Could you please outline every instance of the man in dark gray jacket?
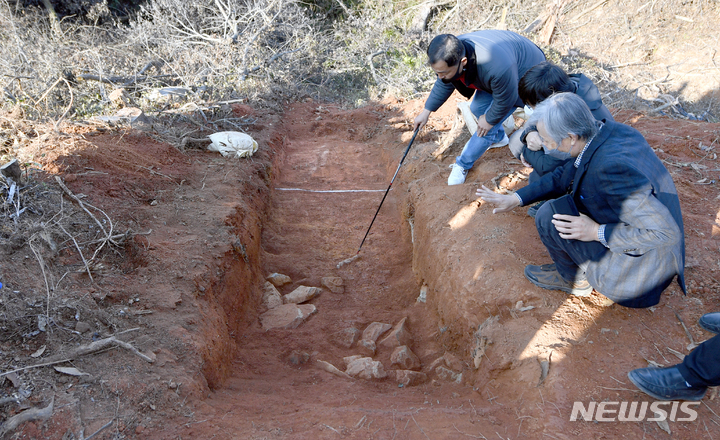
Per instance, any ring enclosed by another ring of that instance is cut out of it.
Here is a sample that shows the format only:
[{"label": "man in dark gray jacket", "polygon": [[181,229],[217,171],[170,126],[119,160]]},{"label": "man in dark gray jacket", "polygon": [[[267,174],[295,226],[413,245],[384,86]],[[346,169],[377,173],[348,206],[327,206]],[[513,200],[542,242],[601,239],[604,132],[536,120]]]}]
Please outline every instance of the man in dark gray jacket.
[{"label": "man in dark gray jacket", "polygon": [[536,227],[553,263],[539,266],[527,265],[524,275],[534,284],[545,289],[558,290],[577,296],[589,296],[594,289],[621,306],[640,308],[658,305],[661,294],[676,276],[680,287],[685,291],[684,275],[685,243],[680,203],[670,174],[641,134],[632,127],[612,121],[597,122],[584,100],[572,92],[553,95],[538,105],[528,123],[535,123],[543,144],[562,158],[573,160],[513,194],[498,194],[482,186],[475,195],[498,206],[492,212],[503,212],[544,199],[558,197],[539,208],[536,218]]},{"label": "man in dark gray jacket", "polygon": [[528,69],[546,59],[542,50],[529,40],[513,32],[496,30],[485,30],[456,36],[446,34],[435,36],[428,48],[429,63],[437,75],[437,79],[421,113],[414,119],[414,129],[421,128],[427,123],[430,113],[440,108],[456,89],[466,97],[474,96],[470,106],[472,112],[478,119],[477,131],[468,142],[454,164],[448,182],[449,186],[464,183],[467,172],[481,155],[493,144],[507,145],[507,139],[502,126],[503,121],[518,107],[524,106],[518,95],[518,82]]}]

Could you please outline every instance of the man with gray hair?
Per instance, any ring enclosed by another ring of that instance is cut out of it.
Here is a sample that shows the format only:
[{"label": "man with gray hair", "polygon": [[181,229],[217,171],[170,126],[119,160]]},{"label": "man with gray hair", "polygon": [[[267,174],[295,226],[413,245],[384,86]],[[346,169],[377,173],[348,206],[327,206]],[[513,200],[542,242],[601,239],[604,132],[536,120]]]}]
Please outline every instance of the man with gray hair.
[{"label": "man with gray hair", "polygon": [[513,194],[498,194],[484,187],[478,189],[476,195],[497,206],[492,212],[502,212],[543,199],[557,198],[544,204],[536,214],[536,225],[541,239],[553,260],[553,264],[526,266],[525,275],[533,284],[546,289],[559,290],[578,296],[589,296],[594,289],[618,304],[629,307],[649,307],[657,304],[664,289],[668,287],[677,274],[680,287],[685,293],[684,272],[685,251],[683,225],[679,200],[671,176],[640,133],[631,127],[613,121],[597,122],[582,99],[571,93],[561,93],[552,96],[537,106],[529,122],[536,125],[541,139],[550,154],[556,157],[574,159]]}]

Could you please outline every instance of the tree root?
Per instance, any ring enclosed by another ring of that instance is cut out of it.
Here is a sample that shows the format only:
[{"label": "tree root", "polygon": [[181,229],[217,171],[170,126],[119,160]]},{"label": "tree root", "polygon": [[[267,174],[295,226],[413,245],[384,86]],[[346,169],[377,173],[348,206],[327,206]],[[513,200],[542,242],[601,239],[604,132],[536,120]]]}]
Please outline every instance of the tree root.
[{"label": "tree root", "polygon": [[53,414],[54,395],[49,405],[44,408],[33,408],[22,412],[8,419],[0,428],[0,438],[13,431],[22,424],[29,421],[46,420]]}]

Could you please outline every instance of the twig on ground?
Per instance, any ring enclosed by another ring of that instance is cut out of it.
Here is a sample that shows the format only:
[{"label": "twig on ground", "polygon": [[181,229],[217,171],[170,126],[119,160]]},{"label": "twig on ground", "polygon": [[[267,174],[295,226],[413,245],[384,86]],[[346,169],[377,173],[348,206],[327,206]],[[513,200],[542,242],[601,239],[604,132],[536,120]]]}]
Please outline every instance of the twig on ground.
[{"label": "twig on ground", "polygon": [[13,402],[18,402],[18,399],[14,397],[7,397],[5,398],[1,398],[0,401],[0,405],[2,405]]},{"label": "twig on ground", "polygon": [[114,419],[111,420],[96,431],[96,432],[85,438],[83,439],[86,440],[90,440],[105,429],[112,425]]},{"label": "twig on ground", "polygon": [[420,426],[415,419],[413,414],[411,414],[411,417],[414,422],[416,425],[420,430],[425,437],[429,440],[430,440],[426,433],[424,431]]},{"label": "twig on ground", "polygon": [[56,131],[58,127],[72,107],[74,103],[74,97],[71,85],[70,84],[65,78],[60,78],[64,81],[68,88],[70,95],[70,101],[68,106],[66,110],[65,111],[55,123],[54,128]]},{"label": "twig on ground", "polygon": [[687,328],[683,320],[682,320],[677,312],[673,312],[678,320],[682,326],[686,334],[690,341],[690,345],[686,348],[690,351],[699,345],[694,341],[694,339],[692,335]]},{"label": "twig on ground", "polygon": [[149,171],[152,174],[158,175],[172,180],[176,182],[176,178],[157,172],[148,167],[141,166],[139,165],[135,165],[139,168],[145,169]]},{"label": "twig on ground", "polygon": [[84,264],[89,277],[91,283],[95,283],[94,282],[89,265],[83,254],[81,249],[79,245],[73,236],[58,222],[59,223],[56,223],[61,230],[67,235],[68,235],[75,245],[75,246],[79,253]]},{"label": "twig on ground", "polygon": [[455,430],[464,435],[470,437],[474,438],[483,439],[487,440],[487,439],[484,435],[480,434],[479,436],[472,435],[461,431],[456,427],[454,423],[453,424],[453,428],[454,426]]},{"label": "twig on ground", "polygon": [[51,295],[50,286],[45,269],[44,258],[43,260],[42,256],[39,251],[35,249],[33,245],[33,241],[30,239],[29,243],[31,250],[35,256],[41,268],[41,270],[46,287],[47,300],[45,317],[49,320],[49,312]]},{"label": "twig on ground", "polygon": [[44,420],[50,418],[53,412],[54,395],[49,405],[44,408],[35,408],[29,409],[9,418],[0,428],[0,439],[6,434],[13,431],[22,424],[29,421]]},{"label": "twig on ground", "polygon": [[[89,204],[84,203],[70,191],[59,176],[55,176],[56,180],[59,185],[74,201],[78,203],[83,210],[92,218],[106,236],[102,243],[95,251],[90,261],[94,260],[97,255],[107,242],[109,242],[116,246],[119,244],[112,239],[113,225],[112,221],[108,215],[103,211]],[[109,224],[109,231],[106,231],[102,224],[86,207],[86,205],[102,213],[106,218]]]},{"label": "twig on ground", "polygon": [[60,363],[67,362],[79,357],[97,352],[106,348],[110,348],[114,346],[118,346],[127,349],[149,363],[153,363],[154,359],[142,353],[129,343],[117,339],[113,336],[107,338],[101,339],[77,348],[67,355],[48,358],[48,361],[41,364],[32,365],[16,369],[2,373],[0,373],[0,378],[12,373],[40,367],[54,365]]}]

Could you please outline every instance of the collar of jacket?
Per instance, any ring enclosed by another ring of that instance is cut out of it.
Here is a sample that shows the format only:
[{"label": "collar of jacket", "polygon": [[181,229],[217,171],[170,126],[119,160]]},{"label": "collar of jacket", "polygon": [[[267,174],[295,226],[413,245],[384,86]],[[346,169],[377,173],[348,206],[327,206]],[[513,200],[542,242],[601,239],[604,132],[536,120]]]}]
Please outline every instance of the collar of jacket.
[{"label": "collar of jacket", "polygon": [[466,85],[473,84],[478,77],[476,57],[475,51],[472,42],[461,40],[465,48],[465,56],[467,60],[464,73],[465,83],[459,80],[453,81],[452,83],[456,88],[461,90],[468,87]]},{"label": "collar of jacket", "polygon": [[582,179],[582,177],[586,171],[593,156],[598,149],[608,138],[614,130],[616,123],[613,121],[603,120],[603,125],[583,155],[581,162],[577,169],[573,183],[572,192],[575,193]]}]

